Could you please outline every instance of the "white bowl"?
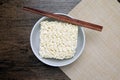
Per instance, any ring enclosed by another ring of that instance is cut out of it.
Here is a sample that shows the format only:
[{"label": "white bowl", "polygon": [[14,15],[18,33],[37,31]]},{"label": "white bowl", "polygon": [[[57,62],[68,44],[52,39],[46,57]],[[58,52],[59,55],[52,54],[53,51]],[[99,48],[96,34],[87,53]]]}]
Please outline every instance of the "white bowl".
[{"label": "white bowl", "polygon": [[[35,56],[42,62],[48,65],[56,67],[64,66],[70,64],[76,60],[82,53],[85,45],[85,34],[83,28],[81,27],[78,28],[78,34],[77,45],[76,52],[73,58],[62,60],[50,59],[42,58],[39,53],[40,39],[39,40],[40,32],[40,22],[44,20],[46,20],[46,19],[51,21],[52,20],[56,20],[54,19],[49,18],[45,17],[43,17],[37,21],[33,28],[31,32],[30,38],[30,42],[32,50]],[[66,14],[60,13],[55,13],[57,14],[64,15],[72,18],[72,17]]]}]

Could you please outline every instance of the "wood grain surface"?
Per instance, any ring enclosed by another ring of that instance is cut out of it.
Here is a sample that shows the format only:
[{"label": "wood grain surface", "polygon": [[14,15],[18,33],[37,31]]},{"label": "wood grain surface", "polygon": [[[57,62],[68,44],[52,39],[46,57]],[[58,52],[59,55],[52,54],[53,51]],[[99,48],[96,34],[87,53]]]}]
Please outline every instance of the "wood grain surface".
[{"label": "wood grain surface", "polygon": [[79,59],[72,64],[68,66],[60,68],[73,80],[120,80],[120,3],[116,0],[82,0],[69,14],[75,18],[87,21],[101,25],[103,25],[104,26],[102,32],[99,33],[99,32],[87,29],[85,29],[86,39],[86,43],[85,48],[83,53],[79,58]]},{"label": "wood grain surface", "polygon": [[23,6],[27,6],[35,8],[40,9],[51,12],[60,12],[67,13],[80,1],[78,0],[37,0],[0,0],[0,80],[71,80],[58,68],[56,68],[48,66],[39,61],[33,54],[32,49],[31,51],[29,39],[31,30],[33,26],[38,19],[42,17],[42,16],[34,14],[21,10]]}]

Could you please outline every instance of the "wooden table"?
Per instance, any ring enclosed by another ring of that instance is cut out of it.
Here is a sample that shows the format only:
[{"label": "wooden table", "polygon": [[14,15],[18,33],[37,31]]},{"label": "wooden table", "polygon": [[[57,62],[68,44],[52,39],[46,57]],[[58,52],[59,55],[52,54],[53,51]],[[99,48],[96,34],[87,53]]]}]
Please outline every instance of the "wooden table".
[{"label": "wooden table", "polygon": [[23,11],[24,10],[21,10],[23,6],[27,6],[52,12],[60,12],[67,13],[80,1],[78,0],[1,0],[0,3],[0,80],[69,80],[69,78],[58,68],[48,66],[39,61],[34,55],[31,49],[29,39],[31,30],[33,26],[38,19],[42,17],[42,16]]}]

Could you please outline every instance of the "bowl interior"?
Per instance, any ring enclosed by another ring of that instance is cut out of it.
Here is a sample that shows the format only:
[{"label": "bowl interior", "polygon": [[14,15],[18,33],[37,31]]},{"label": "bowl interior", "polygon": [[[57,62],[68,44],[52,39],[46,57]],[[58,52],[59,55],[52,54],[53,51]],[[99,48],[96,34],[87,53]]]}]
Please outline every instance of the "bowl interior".
[{"label": "bowl interior", "polygon": [[39,26],[41,26],[40,23],[40,22],[45,20],[52,21],[57,21],[55,19],[47,18],[48,17],[44,17],[40,19],[39,19],[35,25],[34,26],[31,33],[30,39],[31,47],[35,55],[39,60],[48,65],[58,67],[67,65],[75,61],[81,54],[84,48],[85,42],[85,35],[83,29],[80,27],[78,27],[78,32],[77,45],[76,52],[73,58],[61,60],[51,59],[46,59],[41,57],[39,53],[40,37],[39,39],[40,33],[40,31],[41,27]]}]

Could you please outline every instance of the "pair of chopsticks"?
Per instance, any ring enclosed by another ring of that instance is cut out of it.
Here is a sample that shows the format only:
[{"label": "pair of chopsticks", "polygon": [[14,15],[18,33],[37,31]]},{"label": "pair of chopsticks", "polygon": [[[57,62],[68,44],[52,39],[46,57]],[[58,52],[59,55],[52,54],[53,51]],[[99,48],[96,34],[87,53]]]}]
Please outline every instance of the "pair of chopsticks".
[{"label": "pair of chopsticks", "polygon": [[23,7],[23,10],[32,12],[33,13],[39,14],[45,16],[59,20],[69,23],[76,25],[77,25],[91,29],[99,31],[103,31],[102,30],[103,27],[99,25],[91,23],[88,22],[75,19],[69,17],[63,16],[56,14],[55,14],[48,12],[40,10],[27,7]]}]

